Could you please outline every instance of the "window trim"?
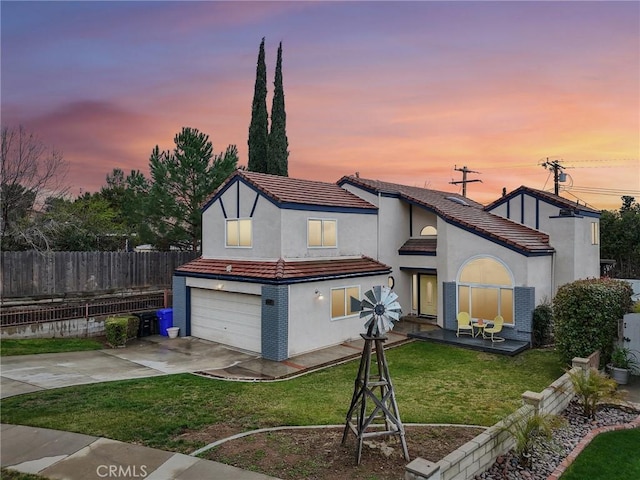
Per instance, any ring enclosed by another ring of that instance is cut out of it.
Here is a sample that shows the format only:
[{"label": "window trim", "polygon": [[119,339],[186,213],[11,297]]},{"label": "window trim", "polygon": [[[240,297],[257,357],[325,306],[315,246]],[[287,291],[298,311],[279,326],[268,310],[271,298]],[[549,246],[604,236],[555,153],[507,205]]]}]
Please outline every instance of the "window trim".
[{"label": "window trim", "polygon": [[[225,248],[234,248],[249,249],[253,248],[253,222],[251,217],[240,217],[242,218],[225,219]],[[245,221],[245,220],[250,222],[251,228],[250,238],[249,241],[249,245],[241,245],[240,225],[240,221]],[[232,245],[228,243],[228,231],[230,222],[234,222],[237,226],[237,230],[238,245]]]},{"label": "window trim", "polygon": [[[326,218],[309,217],[307,220],[307,248],[314,249],[333,249],[338,248],[338,220],[333,218]],[[309,231],[310,221],[321,221],[321,245],[310,245]],[[335,225],[335,245],[324,245],[324,222],[333,222]]]},{"label": "window trim", "polygon": [[358,288],[358,298],[360,299],[362,295],[361,285],[345,285],[347,286],[334,287],[330,288],[329,301],[330,299],[330,321],[338,321],[359,316],[359,312],[356,312],[349,314],[341,316],[333,317],[333,291],[338,290],[344,290],[345,305],[344,303],[345,313],[349,311],[349,300],[347,296],[347,290],[353,288]]},{"label": "window trim", "polygon": [[[507,290],[511,291],[512,303],[511,307],[512,315],[511,323],[505,319],[504,327],[516,327],[515,308],[515,283],[513,273],[509,267],[503,261],[496,257],[491,255],[476,255],[467,259],[460,267],[457,275],[456,284],[456,305],[457,311],[460,311],[460,287],[467,287],[469,297],[466,302],[470,305],[469,314],[471,314],[472,306],[472,289],[488,289],[497,290],[497,310],[498,314],[502,315],[501,309],[502,307],[502,290]],[[509,276],[511,282],[510,285],[502,284],[489,284],[473,282],[461,282],[460,279],[465,268],[472,262],[479,259],[490,259],[501,265],[505,270]]]}]

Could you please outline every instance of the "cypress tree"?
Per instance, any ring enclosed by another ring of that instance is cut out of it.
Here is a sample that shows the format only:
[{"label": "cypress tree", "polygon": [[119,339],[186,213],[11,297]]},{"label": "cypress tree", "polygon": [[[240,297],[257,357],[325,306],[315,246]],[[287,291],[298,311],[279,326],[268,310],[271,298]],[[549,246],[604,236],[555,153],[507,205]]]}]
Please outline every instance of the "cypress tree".
[{"label": "cypress tree", "polygon": [[268,140],[268,162],[267,160],[268,173],[284,176],[288,176],[288,141],[286,133],[286,117],[284,95],[282,77],[282,41],[280,43],[277,54],[277,62],[275,74],[274,91],[271,114],[271,129]]},{"label": "cypress tree", "polygon": [[248,140],[248,171],[267,173],[268,126],[268,118],[266,102],[267,92],[266,67],[265,61],[264,36],[261,41],[257,65],[256,77],[252,110],[252,114]]}]

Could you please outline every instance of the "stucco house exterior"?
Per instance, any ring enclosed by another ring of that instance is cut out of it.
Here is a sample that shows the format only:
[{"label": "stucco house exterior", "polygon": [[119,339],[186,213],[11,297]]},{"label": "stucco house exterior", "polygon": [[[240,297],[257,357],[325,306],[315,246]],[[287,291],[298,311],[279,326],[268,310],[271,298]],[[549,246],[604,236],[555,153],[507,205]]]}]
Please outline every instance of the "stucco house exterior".
[{"label": "stucco house exterior", "polygon": [[202,256],[176,269],[174,277],[174,325],[181,327],[181,334],[201,337],[260,354],[266,359],[279,360],[357,338],[364,328],[357,312],[351,311],[350,297],[359,298],[374,285],[391,284],[405,313],[428,317],[445,329],[455,329],[457,311],[469,311],[474,317],[491,319],[499,313],[506,319],[503,337],[531,341],[531,315],[536,304],[551,298],[559,286],[576,279],[599,276],[598,211],[576,205],[554,194],[522,187],[486,206],[456,194],[348,176],[334,184],[237,170],[214,192],[203,208]]}]

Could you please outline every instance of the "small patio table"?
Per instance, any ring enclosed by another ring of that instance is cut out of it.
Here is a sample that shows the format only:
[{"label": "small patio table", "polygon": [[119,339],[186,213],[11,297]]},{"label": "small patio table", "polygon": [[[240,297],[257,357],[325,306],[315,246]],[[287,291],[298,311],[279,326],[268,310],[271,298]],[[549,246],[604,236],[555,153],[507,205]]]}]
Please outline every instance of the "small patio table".
[{"label": "small patio table", "polygon": [[487,322],[482,319],[474,319],[472,322],[472,326],[475,330],[477,327],[478,331],[474,333],[474,337],[476,337],[481,334],[484,339],[484,329],[487,325]]}]

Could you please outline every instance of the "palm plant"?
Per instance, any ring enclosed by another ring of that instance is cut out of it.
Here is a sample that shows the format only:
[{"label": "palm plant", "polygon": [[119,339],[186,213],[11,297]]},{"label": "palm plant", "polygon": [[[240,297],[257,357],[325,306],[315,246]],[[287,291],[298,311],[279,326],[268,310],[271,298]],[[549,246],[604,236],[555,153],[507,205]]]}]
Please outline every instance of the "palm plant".
[{"label": "palm plant", "polygon": [[593,367],[587,370],[568,371],[575,393],[583,407],[583,413],[585,417],[594,418],[598,407],[598,403],[604,400],[611,400],[618,396],[616,391],[617,385],[615,381]]},{"label": "palm plant", "polygon": [[562,425],[564,421],[562,418],[556,415],[541,413],[536,413],[532,415],[515,419],[503,427],[502,430],[508,432],[514,439],[516,443],[514,451],[521,466],[529,466],[531,461],[531,454],[537,441],[542,440],[550,441],[554,430]]}]

